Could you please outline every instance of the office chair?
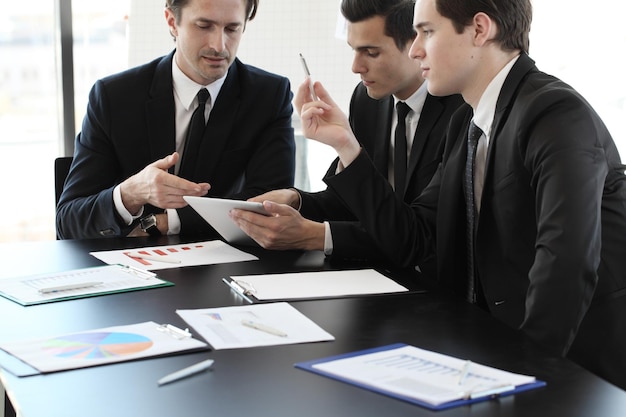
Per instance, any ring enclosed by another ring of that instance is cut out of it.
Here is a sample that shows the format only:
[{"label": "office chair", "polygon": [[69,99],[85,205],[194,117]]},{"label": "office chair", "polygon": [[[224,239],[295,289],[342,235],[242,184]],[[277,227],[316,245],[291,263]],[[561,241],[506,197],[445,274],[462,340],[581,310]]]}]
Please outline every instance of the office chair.
[{"label": "office chair", "polygon": [[[65,180],[69,172],[73,157],[70,156],[66,157],[59,157],[55,159],[54,164],[54,170],[55,192],[55,208],[58,203],[64,186]],[[56,238],[59,239],[58,233]]]},{"label": "office chair", "polygon": [[73,157],[69,156],[67,157],[59,157],[55,159],[54,166],[55,192],[55,205],[58,204],[63,188],[65,180],[69,172]]}]

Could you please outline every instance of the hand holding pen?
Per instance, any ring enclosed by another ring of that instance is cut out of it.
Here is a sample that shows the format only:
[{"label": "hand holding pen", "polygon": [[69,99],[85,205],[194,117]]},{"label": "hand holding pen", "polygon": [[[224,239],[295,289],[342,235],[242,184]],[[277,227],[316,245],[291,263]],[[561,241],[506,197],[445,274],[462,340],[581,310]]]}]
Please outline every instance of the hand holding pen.
[{"label": "hand holding pen", "polygon": [[311,77],[311,74],[305,59],[303,55],[300,53],[299,55],[304,72],[309,81],[309,87],[311,96],[315,102],[316,100],[317,102],[318,98],[314,89],[314,83]]}]

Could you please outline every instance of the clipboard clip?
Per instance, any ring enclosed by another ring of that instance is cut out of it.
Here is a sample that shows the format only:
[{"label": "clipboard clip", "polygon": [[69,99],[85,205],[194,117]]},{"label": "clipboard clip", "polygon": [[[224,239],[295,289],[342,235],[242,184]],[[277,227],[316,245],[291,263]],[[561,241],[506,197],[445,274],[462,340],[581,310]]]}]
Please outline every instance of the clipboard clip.
[{"label": "clipboard clip", "polygon": [[223,278],[222,281],[243,298],[250,303],[253,303],[252,299],[249,297],[252,296],[256,293],[256,289],[248,282],[241,280]]},{"label": "clipboard clip", "polygon": [[156,277],[156,274],[150,271],[144,270],[128,265],[124,265],[120,264],[120,266],[126,269],[128,273],[130,273],[140,278],[144,279],[148,279]]},{"label": "clipboard clip", "polygon": [[162,324],[158,326],[156,330],[165,333],[178,340],[182,340],[187,339],[192,337],[192,335],[187,328],[183,330],[174,326],[170,324]]}]

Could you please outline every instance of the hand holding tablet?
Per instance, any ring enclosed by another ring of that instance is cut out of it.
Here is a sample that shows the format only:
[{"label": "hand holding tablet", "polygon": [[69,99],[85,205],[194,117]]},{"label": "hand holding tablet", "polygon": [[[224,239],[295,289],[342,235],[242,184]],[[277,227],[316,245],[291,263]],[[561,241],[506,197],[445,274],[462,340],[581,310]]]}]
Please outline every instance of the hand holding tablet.
[{"label": "hand holding tablet", "polygon": [[233,244],[256,245],[256,242],[238,227],[230,218],[228,212],[233,209],[241,209],[255,212],[260,214],[269,215],[265,210],[262,203],[237,200],[204,197],[186,196],[182,196],[189,205],[206,221],[229,243]]}]

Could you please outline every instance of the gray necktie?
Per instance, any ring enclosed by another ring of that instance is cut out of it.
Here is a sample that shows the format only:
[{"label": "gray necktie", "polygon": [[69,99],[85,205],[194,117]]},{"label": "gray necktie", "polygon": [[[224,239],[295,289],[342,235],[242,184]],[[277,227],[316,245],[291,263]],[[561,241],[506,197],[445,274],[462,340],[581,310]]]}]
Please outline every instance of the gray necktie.
[{"label": "gray necktie", "polygon": [[476,282],[475,275],[474,252],[475,224],[476,210],[474,196],[474,169],[477,144],[483,132],[472,121],[469,128],[468,137],[467,155],[465,168],[464,181],[464,191],[466,203],[467,229],[467,261],[468,273],[467,300],[472,303],[476,303]]}]

